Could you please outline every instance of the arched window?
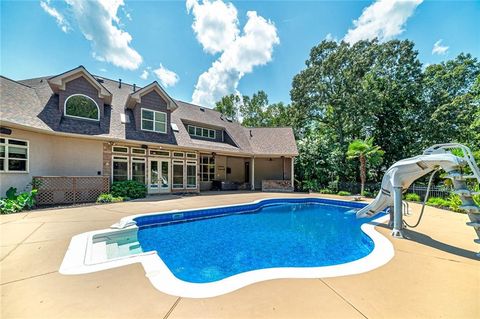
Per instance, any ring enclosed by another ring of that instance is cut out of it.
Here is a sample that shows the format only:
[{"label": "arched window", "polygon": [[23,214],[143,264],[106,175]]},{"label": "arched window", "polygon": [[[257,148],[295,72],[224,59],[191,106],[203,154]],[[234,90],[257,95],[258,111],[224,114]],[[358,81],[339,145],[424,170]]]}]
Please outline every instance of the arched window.
[{"label": "arched window", "polygon": [[65,102],[65,106],[64,113],[67,116],[85,119],[98,121],[100,115],[99,108],[96,102],[91,98],[85,95],[79,94],[76,94],[69,96]]}]

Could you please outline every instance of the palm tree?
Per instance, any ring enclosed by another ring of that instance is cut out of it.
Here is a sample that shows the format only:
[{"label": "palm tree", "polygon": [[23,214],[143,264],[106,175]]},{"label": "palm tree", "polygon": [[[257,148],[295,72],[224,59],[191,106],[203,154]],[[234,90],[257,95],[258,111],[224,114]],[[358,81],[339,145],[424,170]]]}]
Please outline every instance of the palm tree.
[{"label": "palm tree", "polygon": [[381,159],[384,153],[379,146],[373,145],[373,137],[368,139],[362,140],[355,140],[350,143],[348,149],[347,154],[347,158],[350,159],[359,158],[360,164],[361,193],[362,196],[364,193],[364,187],[366,180],[366,169],[367,161],[371,158]]}]

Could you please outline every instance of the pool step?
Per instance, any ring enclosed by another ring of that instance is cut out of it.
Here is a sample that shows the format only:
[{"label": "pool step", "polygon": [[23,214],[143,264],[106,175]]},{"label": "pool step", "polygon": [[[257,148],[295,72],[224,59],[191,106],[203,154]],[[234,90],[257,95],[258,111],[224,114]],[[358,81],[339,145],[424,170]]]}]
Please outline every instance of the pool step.
[{"label": "pool step", "polygon": [[106,247],[106,254],[108,258],[109,259],[122,257],[131,255],[141,253],[143,252],[139,243],[137,242],[130,243],[126,244],[122,244],[118,245],[118,243],[114,242],[113,243],[107,244]]}]

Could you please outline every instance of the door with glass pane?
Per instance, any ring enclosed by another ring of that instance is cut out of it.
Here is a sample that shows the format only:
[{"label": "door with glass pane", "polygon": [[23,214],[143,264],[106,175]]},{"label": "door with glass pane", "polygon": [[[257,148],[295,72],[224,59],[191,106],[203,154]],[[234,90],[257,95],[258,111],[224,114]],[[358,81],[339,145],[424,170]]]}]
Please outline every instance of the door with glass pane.
[{"label": "door with glass pane", "polygon": [[149,193],[155,193],[170,192],[170,160],[160,159],[149,159],[148,189]]}]

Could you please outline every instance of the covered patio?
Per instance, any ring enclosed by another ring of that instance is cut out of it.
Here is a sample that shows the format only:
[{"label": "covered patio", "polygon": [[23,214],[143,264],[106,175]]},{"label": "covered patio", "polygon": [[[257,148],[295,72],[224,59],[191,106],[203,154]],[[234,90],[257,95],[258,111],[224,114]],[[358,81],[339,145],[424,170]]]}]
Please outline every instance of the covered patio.
[{"label": "covered patio", "polygon": [[217,190],[253,190],[272,191],[289,192],[293,191],[294,179],[294,157],[277,156],[259,157],[248,157],[225,155],[212,153],[210,154],[200,154],[199,170],[200,174],[200,191]]}]

